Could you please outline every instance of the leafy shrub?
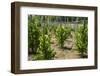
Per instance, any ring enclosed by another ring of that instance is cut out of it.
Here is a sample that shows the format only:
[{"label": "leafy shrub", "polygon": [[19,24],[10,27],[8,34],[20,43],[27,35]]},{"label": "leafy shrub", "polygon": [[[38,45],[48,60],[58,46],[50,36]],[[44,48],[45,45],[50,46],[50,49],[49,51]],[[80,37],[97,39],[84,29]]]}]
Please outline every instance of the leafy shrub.
[{"label": "leafy shrub", "polygon": [[49,60],[54,58],[55,54],[55,53],[51,47],[50,40],[50,39],[49,35],[42,34],[39,39],[40,41],[39,47],[37,53],[36,57],[35,55],[35,60]]},{"label": "leafy shrub", "polygon": [[59,25],[56,30],[56,37],[59,44],[62,49],[64,47],[64,43],[66,39],[67,39],[71,32],[71,29],[62,25],[63,26]]},{"label": "leafy shrub", "polygon": [[88,32],[87,26],[80,26],[77,30],[75,34],[76,39],[75,43],[77,48],[79,52],[80,53],[81,53],[82,58],[87,52],[88,39],[88,35],[87,30]]},{"label": "leafy shrub", "polygon": [[41,33],[39,27],[40,25],[39,20],[36,16],[34,19],[34,17],[31,19],[29,19],[28,24],[28,47],[32,49],[32,52],[36,53],[37,49],[39,45],[39,41],[40,33]]}]

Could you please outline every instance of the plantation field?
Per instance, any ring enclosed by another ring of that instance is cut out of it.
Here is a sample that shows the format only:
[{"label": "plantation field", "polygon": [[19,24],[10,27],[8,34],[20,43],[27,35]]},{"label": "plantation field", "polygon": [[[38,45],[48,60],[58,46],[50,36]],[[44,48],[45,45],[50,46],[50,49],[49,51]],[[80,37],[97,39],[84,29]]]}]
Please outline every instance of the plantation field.
[{"label": "plantation field", "polygon": [[28,31],[28,60],[32,61],[33,60],[51,60],[68,59],[73,59],[86,58],[88,57],[87,50],[88,42],[87,44],[88,40],[88,35],[87,30],[88,32],[87,25],[87,18],[83,18],[75,17],[73,18],[75,19],[79,19],[80,23],[77,23],[77,24],[70,21],[70,24],[63,19],[68,18],[69,20],[74,17],[62,17],[48,16],[30,16],[29,14]]},{"label": "plantation field", "polygon": [[[73,42],[75,42],[71,39],[67,39],[65,42],[65,45],[63,49],[61,49],[57,43],[57,41],[56,40],[53,36],[51,42],[51,47],[53,48],[56,53],[54,59],[57,59],[55,60],[60,59],[76,59],[81,58],[79,52],[78,54],[77,48],[75,51],[75,46]],[[32,60],[32,55],[30,55],[29,58],[29,60]]]}]

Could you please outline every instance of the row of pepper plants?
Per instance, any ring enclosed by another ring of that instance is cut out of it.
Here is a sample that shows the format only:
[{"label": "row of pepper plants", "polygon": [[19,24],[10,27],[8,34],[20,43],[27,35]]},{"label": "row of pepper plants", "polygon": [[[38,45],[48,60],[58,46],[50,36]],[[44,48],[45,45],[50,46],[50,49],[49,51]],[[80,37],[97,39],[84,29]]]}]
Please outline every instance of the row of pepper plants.
[{"label": "row of pepper plants", "polygon": [[[55,36],[57,41],[60,48],[63,48],[66,40],[70,36],[72,31],[71,27],[68,27],[60,24],[52,27],[49,26],[51,25],[46,24],[42,26],[40,22],[40,18],[38,16],[34,16],[34,18],[29,18],[28,21],[28,47],[32,49],[33,56],[33,60],[49,60],[54,59],[56,52],[55,53],[53,48],[52,50],[51,43],[51,37],[50,32],[53,30],[55,32]],[[79,53],[82,55],[80,56],[84,56],[85,53],[87,53],[88,37],[87,32],[88,30],[86,25],[84,26],[82,26],[78,27],[76,31],[74,31],[75,37],[75,44]]]}]

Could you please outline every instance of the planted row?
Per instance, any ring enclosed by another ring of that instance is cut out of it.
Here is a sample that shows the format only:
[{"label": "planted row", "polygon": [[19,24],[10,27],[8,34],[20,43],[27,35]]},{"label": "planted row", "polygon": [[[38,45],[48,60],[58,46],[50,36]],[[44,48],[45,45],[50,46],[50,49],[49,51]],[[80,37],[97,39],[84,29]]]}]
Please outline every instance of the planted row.
[{"label": "planted row", "polygon": [[[51,43],[51,34],[49,34],[53,31],[58,44],[61,48],[63,48],[66,40],[71,34],[72,31],[71,27],[70,27],[63,25],[60,24],[58,25],[50,27],[52,26],[46,24],[45,25],[41,25],[39,21],[39,19],[37,16],[36,18],[29,20],[28,25],[28,47],[32,49],[33,56],[33,60],[47,60],[54,59],[56,53],[55,53],[53,48],[52,50]],[[81,25],[83,26],[78,27],[76,31],[74,32],[75,36],[75,44],[79,53],[81,53],[81,56],[84,56],[84,54],[87,54],[88,35],[87,34],[87,26],[85,26]]]}]

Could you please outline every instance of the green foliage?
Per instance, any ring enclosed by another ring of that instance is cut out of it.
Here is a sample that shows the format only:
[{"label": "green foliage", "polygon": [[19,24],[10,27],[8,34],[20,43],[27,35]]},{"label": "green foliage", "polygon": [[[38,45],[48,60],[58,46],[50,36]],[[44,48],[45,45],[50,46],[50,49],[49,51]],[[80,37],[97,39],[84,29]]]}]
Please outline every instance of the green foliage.
[{"label": "green foliage", "polygon": [[42,34],[39,39],[40,41],[39,47],[37,53],[36,57],[35,55],[35,60],[49,60],[54,58],[55,54],[55,53],[51,47],[50,41],[50,37],[48,35]]},{"label": "green foliage", "polygon": [[88,35],[87,30],[88,32],[87,26],[80,26],[77,30],[75,34],[76,39],[75,44],[76,42],[76,46],[79,52],[79,54],[80,52],[82,57],[83,57],[85,53],[86,54],[87,53],[87,49],[88,41]]},{"label": "green foliage", "polygon": [[[47,60],[54,59],[55,55],[54,49],[51,48],[51,41],[50,43],[51,38],[54,38],[54,33],[57,40],[58,44],[62,49],[64,47],[64,43],[69,36],[70,36],[71,39],[71,33],[72,31],[75,32],[75,43],[78,50],[82,55],[85,53],[87,53],[88,38],[87,31],[88,30],[86,26],[82,27],[84,26],[80,26],[77,30],[77,31],[68,26],[68,25],[69,24],[65,25],[66,21],[64,24],[63,22],[67,20],[64,20],[67,18],[69,22],[72,22],[73,17],[67,17],[69,18],[62,16],[40,16],[34,15],[36,16],[29,15],[28,18],[28,46],[29,50],[31,48],[33,52],[33,60]],[[86,18],[82,19],[84,18],[79,18],[80,23],[82,24],[86,24],[88,23],[88,19]],[[77,19],[75,16],[74,20],[76,21]],[[85,20],[86,22],[83,21]],[[61,24],[62,23],[62,26]]]},{"label": "green foliage", "polygon": [[42,32],[44,34],[48,34],[49,33],[49,29],[48,25],[44,25],[42,29],[43,29]]},{"label": "green foliage", "polygon": [[33,18],[29,18],[28,25],[28,47],[33,49],[32,50],[35,54],[39,45],[39,38],[41,33],[39,27],[40,26],[39,19],[38,17],[31,17]]},{"label": "green foliage", "polygon": [[61,25],[59,25],[56,30],[56,37],[59,44],[62,49],[64,47],[64,43],[65,41],[69,36],[71,32],[71,29],[65,26]]}]

